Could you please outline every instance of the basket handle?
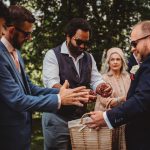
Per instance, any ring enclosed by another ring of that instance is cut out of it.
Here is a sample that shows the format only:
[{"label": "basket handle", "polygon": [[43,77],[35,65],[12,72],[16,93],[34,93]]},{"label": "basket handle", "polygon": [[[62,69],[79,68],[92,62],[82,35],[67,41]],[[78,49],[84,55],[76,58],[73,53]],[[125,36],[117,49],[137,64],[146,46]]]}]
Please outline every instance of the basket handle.
[{"label": "basket handle", "polygon": [[107,109],[107,110],[111,108],[110,105],[113,99],[112,99],[108,101],[106,105],[105,109]]},{"label": "basket handle", "polygon": [[91,113],[86,113],[82,115],[81,119],[80,124],[83,124],[83,118],[86,117],[90,117]]}]

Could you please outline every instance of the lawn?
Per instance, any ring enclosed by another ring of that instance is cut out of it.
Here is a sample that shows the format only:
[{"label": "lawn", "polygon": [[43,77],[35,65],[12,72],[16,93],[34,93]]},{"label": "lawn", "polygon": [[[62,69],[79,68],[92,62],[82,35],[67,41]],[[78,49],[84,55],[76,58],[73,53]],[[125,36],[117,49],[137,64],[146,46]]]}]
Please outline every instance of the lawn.
[{"label": "lawn", "polygon": [[42,132],[41,121],[41,117],[36,117],[38,118],[33,118],[33,125],[32,129],[33,127],[32,131],[33,129],[32,137],[31,150],[43,150],[44,149],[43,146],[43,137]]}]

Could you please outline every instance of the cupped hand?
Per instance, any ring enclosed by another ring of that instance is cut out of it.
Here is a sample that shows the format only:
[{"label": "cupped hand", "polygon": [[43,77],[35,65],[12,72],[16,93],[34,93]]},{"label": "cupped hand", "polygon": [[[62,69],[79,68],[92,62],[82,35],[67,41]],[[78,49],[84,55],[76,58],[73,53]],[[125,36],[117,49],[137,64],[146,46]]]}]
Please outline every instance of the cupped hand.
[{"label": "cupped hand", "polygon": [[96,89],[96,93],[102,96],[103,97],[109,97],[112,93],[112,88],[110,84],[108,83],[102,83],[98,85]]}]

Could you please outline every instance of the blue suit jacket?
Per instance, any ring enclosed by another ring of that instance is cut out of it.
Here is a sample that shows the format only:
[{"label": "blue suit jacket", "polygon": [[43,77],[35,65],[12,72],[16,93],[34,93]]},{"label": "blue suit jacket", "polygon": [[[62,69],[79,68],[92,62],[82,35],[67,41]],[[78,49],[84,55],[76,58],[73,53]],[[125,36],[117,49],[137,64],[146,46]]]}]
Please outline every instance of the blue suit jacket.
[{"label": "blue suit jacket", "polygon": [[128,93],[127,100],[124,104],[120,106],[108,111],[107,114],[109,120],[113,127],[116,127],[121,125],[127,123],[126,128],[126,137],[128,150],[146,150],[150,149],[150,54],[143,62],[135,75],[135,79],[131,82],[131,85]]},{"label": "blue suit jacket", "polygon": [[0,149],[3,150],[28,150],[30,146],[31,126],[31,112],[34,111],[40,111],[53,112],[57,110],[58,104],[58,99],[57,95],[58,91],[57,89],[53,89],[43,88],[33,85],[26,74],[24,70],[24,64],[19,52],[18,50],[19,59],[20,63],[21,73],[18,72],[12,59],[9,53],[6,48],[3,44],[4,43],[0,42]]}]

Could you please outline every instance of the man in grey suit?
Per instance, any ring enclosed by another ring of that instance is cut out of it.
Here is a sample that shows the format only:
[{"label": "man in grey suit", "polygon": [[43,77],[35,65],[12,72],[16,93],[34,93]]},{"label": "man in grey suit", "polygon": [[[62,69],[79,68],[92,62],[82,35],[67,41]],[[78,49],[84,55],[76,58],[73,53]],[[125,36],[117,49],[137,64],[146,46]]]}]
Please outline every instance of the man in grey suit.
[{"label": "man in grey suit", "polygon": [[88,90],[84,87],[80,87],[73,89],[68,89],[68,82],[66,81],[60,90],[52,88],[44,88],[33,85],[25,72],[24,64],[19,51],[18,51],[24,43],[31,38],[32,27],[35,20],[31,12],[23,7],[19,6],[10,6],[9,10],[10,14],[10,18],[6,23],[7,27],[5,33],[0,42],[0,150],[29,150],[30,146],[31,126],[31,115],[32,111],[37,111],[54,112],[58,110],[62,105],[72,105],[83,106],[82,102],[83,103],[87,103],[89,99],[95,98],[95,96],[90,96]]},{"label": "man in grey suit", "polygon": [[132,30],[131,35],[131,41],[132,51],[138,53],[139,58],[141,63],[139,69],[134,71],[136,72],[129,89],[126,102],[119,106],[105,112],[98,111],[96,112],[91,112],[91,117],[93,121],[89,123],[89,127],[96,128],[98,129],[99,127],[108,125],[109,128],[113,128],[126,124],[126,139],[127,149],[130,150],[146,150],[150,149],[150,118],[149,120],[150,114],[150,20],[146,21],[143,21],[135,25]]}]

